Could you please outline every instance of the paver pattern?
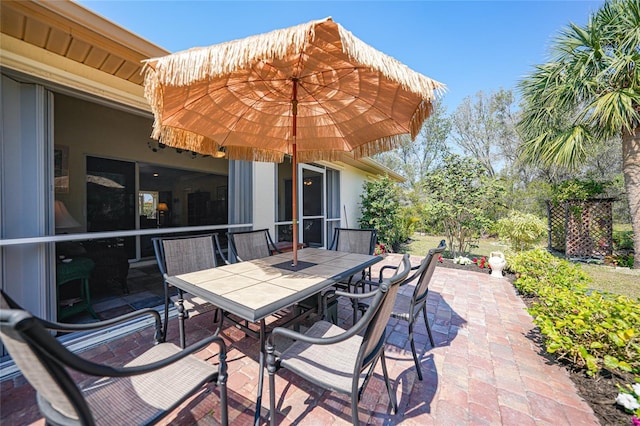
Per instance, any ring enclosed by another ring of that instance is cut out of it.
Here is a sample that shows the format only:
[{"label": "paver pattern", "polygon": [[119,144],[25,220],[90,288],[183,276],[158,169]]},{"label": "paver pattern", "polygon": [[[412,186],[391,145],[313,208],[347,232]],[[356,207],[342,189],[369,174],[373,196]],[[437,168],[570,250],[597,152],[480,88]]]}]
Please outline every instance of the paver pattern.
[{"label": "paver pattern", "polygon": [[[407,337],[407,323],[393,319],[389,322],[386,355],[399,406],[398,414],[391,414],[380,368],[366,390],[359,405],[361,423],[378,425],[595,425],[599,423],[591,408],[579,395],[568,375],[561,367],[547,362],[533,338],[534,325],[521,300],[508,280],[493,278],[486,273],[449,269],[437,267],[431,282],[428,309],[436,346],[430,347],[424,324],[418,321],[415,337],[422,361],[423,381],[418,381]],[[279,424],[350,424],[350,404],[347,396],[325,391],[285,371],[277,374],[278,418]],[[229,347],[229,418],[232,425],[252,424],[257,387],[259,342],[230,326],[224,331]],[[34,390],[19,376],[0,384],[0,423],[6,425],[45,424],[36,407]],[[121,365],[153,343],[151,330],[146,329],[85,351],[82,356],[98,361]],[[162,424],[181,425],[200,425],[219,424],[217,388],[211,387],[209,391],[189,401],[164,420]],[[206,336],[211,332],[212,312],[192,317],[186,321],[188,344]],[[345,302],[339,306],[339,324],[347,328],[352,320],[351,305]],[[382,265],[399,263],[400,255],[389,255],[373,268],[374,277]],[[268,384],[266,379],[262,413],[265,425],[268,408]],[[168,337],[171,341],[178,342],[177,324],[173,318]],[[418,264],[421,258],[412,256],[412,264]],[[411,295],[412,288],[408,286],[401,290]],[[204,350],[200,356],[206,358],[211,354]]]}]

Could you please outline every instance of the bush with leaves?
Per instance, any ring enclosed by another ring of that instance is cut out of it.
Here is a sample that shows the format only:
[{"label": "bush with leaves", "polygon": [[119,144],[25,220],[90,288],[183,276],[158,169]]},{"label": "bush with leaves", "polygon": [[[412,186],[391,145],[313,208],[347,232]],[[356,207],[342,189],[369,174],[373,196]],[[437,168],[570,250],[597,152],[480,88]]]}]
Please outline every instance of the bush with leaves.
[{"label": "bush with leaves", "polygon": [[541,238],[548,229],[544,221],[535,215],[527,213],[523,213],[518,211],[512,211],[508,216],[499,220],[496,225],[495,229],[501,239],[506,240],[509,244],[511,249],[517,252],[531,249]]},{"label": "bush with leaves", "polygon": [[636,373],[640,373],[640,300],[633,300],[625,296],[620,296],[589,290],[588,285],[591,279],[579,267],[569,262],[555,257],[541,248],[533,251],[523,252],[509,258],[509,269],[517,274],[515,285],[521,293],[537,298],[528,310],[534,318],[534,323],[539,327],[544,339],[547,352],[555,354],[560,359],[566,360],[581,368],[585,368],[590,375],[594,375],[602,368],[613,370],[619,369]]},{"label": "bush with leaves", "polygon": [[445,158],[442,165],[425,179],[425,193],[430,194],[426,204],[426,213],[436,226],[442,229],[449,242],[448,246],[453,257],[463,254],[468,254],[483,232],[487,231],[491,226],[501,208],[496,202],[505,190],[499,180],[489,177],[486,169],[475,159],[453,155]]},{"label": "bush with leaves", "polygon": [[399,201],[399,188],[387,175],[377,180],[364,182],[363,191],[361,195],[361,216],[359,220],[359,224],[361,228],[372,228],[376,230],[378,234],[378,241],[382,243],[396,251],[401,243],[405,241],[408,237],[405,225],[404,227],[401,209]]},{"label": "bush with leaves", "polygon": [[611,182],[602,182],[591,179],[584,180],[576,179],[569,179],[552,186],[552,201],[557,204],[560,204],[570,200],[584,201],[597,196],[601,196],[606,193],[607,187],[611,185]]}]

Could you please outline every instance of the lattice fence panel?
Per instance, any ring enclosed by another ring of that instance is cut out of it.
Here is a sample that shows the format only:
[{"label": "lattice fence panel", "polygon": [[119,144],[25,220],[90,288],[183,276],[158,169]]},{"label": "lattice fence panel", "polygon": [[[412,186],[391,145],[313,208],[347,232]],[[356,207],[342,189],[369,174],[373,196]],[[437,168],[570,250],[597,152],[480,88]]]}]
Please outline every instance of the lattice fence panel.
[{"label": "lattice fence panel", "polygon": [[613,239],[612,199],[593,199],[585,201],[569,201],[561,205],[556,205],[548,202],[549,234],[549,249],[565,252],[566,257],[575,258],[602,258],[612,253]]},{"label": "lattice fence panel", "polygon": [[548,249],[554,251],[565,252],[565,243],[566,239],[565,230],[565,205],[557,205],[547,200],[548,220]]}]

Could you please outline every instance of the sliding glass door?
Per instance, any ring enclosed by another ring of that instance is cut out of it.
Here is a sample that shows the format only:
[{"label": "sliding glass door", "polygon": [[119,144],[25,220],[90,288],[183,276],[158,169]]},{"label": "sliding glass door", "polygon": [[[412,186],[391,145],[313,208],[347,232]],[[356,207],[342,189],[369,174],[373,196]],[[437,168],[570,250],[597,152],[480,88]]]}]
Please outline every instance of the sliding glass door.
[{"label": "sliding glass door", "polygon": [[305,243],[307,247],[324,247],[326,239],[325,232],[326,209],[325,188],[325,169],[305,164],[300,166],[301,169],[299,187],[301,209],[302,213],[300,222],[301,226],[300,234],[301,236],[301,242]]}]

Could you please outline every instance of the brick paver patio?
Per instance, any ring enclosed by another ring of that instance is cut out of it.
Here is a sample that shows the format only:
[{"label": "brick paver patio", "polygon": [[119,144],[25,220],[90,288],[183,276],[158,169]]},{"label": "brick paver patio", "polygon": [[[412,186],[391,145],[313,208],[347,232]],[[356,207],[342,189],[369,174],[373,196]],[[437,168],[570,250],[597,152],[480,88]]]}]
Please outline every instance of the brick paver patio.
[{"label": "brick paver patio", "polygon": [[[417,323],[416,342],[422,357],[423,380],[418,382],[408,342],[406,322],[391,319],[388,328],[387,360],[399,404],[399,414],[389,413],[388,398],[380,372],[370,383],[359,405],[361,422],[369,424],[440,425],[593,425],[600,424],[588,404],[579,396],[567,373],[560,367],[548,363],[531,337],[533,325],[523,303],[508,280],[492,278],[486,273],[464,271],[437,267],[431,284],[428,309],[437,348],[430,348],[424,324]],[[278,419],[281,424],[350,424],[350,405],[347,396],[327,392],[284,371],[277,375]],[[258,379],[258,342],[235,328],[229,328],[225,330],[229,346],[229,411],[231,425],[252,424]],[[4,425],[44,424],[37,410],[33,389],[19,376],[1,383],[0,423]],[[164,425],[219,424],[218,391],[212,387],[212,391],[194,398],[166,419]],[[152,344],[152,331],[144,330],[121,339],[112,341],[85,352],[83,356],[103,362],[123,363]],[[188,344],[211,333],[211,313],[196,316],[186,321]],[[342,326],[348,326],[351,321],[350,304],[340,304],[339,317]],[[262,410],[264,423],[268,407],[268,384],[266,379]],[[374,271],[385,264],[398,264],[399,255],[389,255]],[[177,343],[177,324],[170,324],[169,338]],[[412,257],[412,263],[417,264],[421,258]]]}]

